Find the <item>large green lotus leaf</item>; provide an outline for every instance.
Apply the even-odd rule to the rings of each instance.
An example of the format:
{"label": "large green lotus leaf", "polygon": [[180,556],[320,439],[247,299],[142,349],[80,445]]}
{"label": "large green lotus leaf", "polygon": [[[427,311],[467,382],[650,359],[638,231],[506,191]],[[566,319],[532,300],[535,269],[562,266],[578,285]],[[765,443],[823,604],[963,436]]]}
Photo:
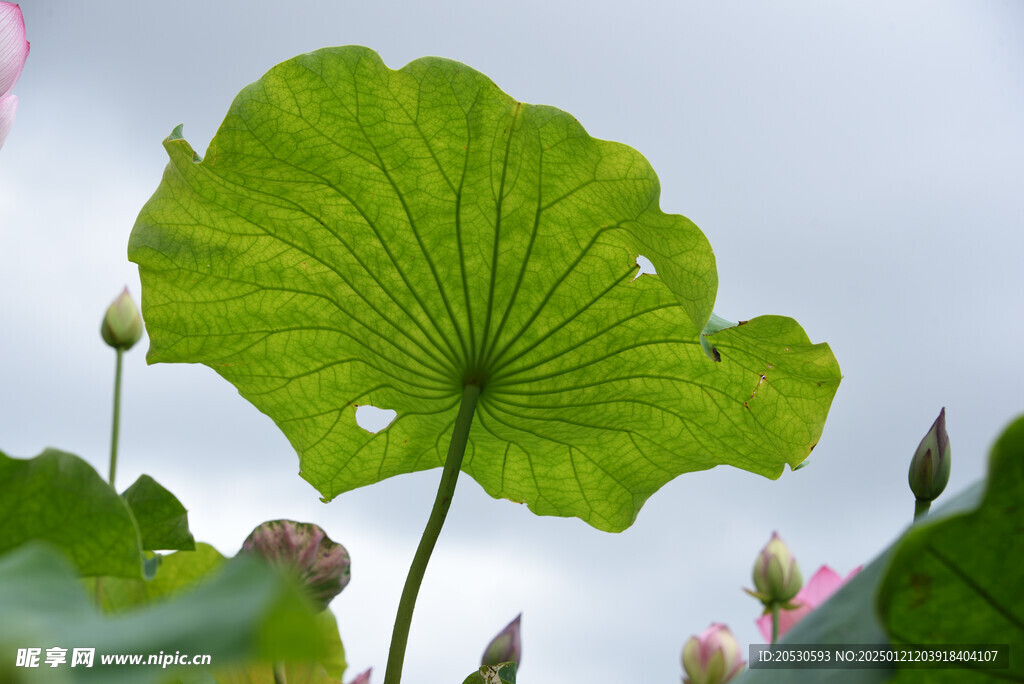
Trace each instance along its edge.
{"label": "large green lotus leaf", "polygon": [[122,495],[131,508],[140,530],[143,550],[195,550],[194,538],[188,528],[187,511],[177,498],[169,491],[146,474],[139,477]]}
{"label": "large green lotus leaf", "polygon": [[[114,684],[122,682],[140,683],[164,681],[170,671],[154,666],[101,666],[101,655],[130,654],[209,654],[214,666],[255,660],[315,660],[326,655],[323,634],[299,589],[267,565],[249,557],[232,559],[213,578],[174,598],[114,616],[101,615],[79,583],[69,562],[52,548],[32,542],[0,558],[0,681],[20,681],[22,671],[13,667],[17,648],[47,648],[55,646],[68,649],[68,663],[49,674],[63,675],[71,682]],[[94,667],[70,667],[72,649],[95,647]]]}
{"label": "large green lotus leaf", "polygon": [[[300,456],[301,474],[327,498],[394,475],[441,466],[464,384],[482,387],[463,467],[490,495],[527,503],[535,513],[577,517],[603,530],[624,530],[651,493],[679,474],[728,463],[773,478],[804,460],[819,437],[841,373],[827,345],[814,345],[791,319],[768,317],[710,335],[721,362],[711,362],[700,344],[718,286],[714,256],[702,232],[685,217],[660,212],[658,179],[644,157],[627,146],[590,138],[573,116],[551,107],[522,104],[467,66],[439,58],[423,58],[393,72],[369,49],[348,46],[309,53],[280,64],[239,94],[202,160],[177,131],[164,143],[170,158],[162,183],[140,214],[129,242],[129,258],[140,265],[150,362],[200,362],[212,367],[282,428]],[[397,419],[384,431],[372,435],[356,425],[355,411],[363,403],[397,411]],[[639,254],[649,257],[659,274],[637,277]]]}
{"label": "large green lotus leaf", "polygon": [[[928,670],[928,681],[939,683],[1024,681],[1024,417],[1011,424],[996,443],[991,453],[988,482],[981,506],[968,513],[914,527],[902,540],[878,595],[878,609],[894,644],[1005,644],[1009,646],[1009,669],[972,671],[962,669]],[[920,670],[900,669],[894,682],[922,682]]]}
{"label": "large green lotus leaf", "polygon": [[141,579],[143,566],[140,533],[128,503],[86,462],[74,455],[48,448],[37,457],[30,459],[13,459],[0,452],[0,554],[33,540],[46,541],[59,547],[71,557],[82,576],[106,575]]}

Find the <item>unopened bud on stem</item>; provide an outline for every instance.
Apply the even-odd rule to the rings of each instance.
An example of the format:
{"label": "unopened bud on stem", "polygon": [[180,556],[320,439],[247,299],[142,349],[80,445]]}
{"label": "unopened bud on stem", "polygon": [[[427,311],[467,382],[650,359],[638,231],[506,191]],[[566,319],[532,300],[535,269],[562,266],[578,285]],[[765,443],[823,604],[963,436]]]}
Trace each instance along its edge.
{"label": "unopened bud on stem", "polygon": [[513,662],[519,665],[521,657],[521,638],[520,629],[521,613],[501,631],[488,645],[482,657],[481,666],[491,666],[509,662]]}
{"label": "unopened bud on stem", "polygon": [[726,625],[714,623],[699,635],[691,637],[685,644],[682,654],[682,664],[687,676],[684,680],[685,684],[724,684],[731,680],[743,670],[745,663],[742,659],[742,653],[739,644]]}
{"label": "unopened bud on stem", "polygon": [[773,532],[771,539],[758,555],[753,570],[753,580],[757,591],[756,595],[768,606],[772,604],[784,604],[792,599],[802,587],[802,577],[795,559],[786,545],[777,533]]}
{"label": "unopened bud on stem", "polygon": [[918,446],[911,463],[908,476],[910,488],[919,502],[929,503],[938,497],[946,487],[950,475],[951,457],[950,445],[945,423],[945,411],[944,406],[930,429]]}
{"label": "unopened bud on stem", "polygon": [[126,287],[108,308],[101,324],[101,334],[104,341],[113,348],[123,350],[128,350],[140,339],[142,332],[142,321],[140,313],[134,302],[130,296]]}

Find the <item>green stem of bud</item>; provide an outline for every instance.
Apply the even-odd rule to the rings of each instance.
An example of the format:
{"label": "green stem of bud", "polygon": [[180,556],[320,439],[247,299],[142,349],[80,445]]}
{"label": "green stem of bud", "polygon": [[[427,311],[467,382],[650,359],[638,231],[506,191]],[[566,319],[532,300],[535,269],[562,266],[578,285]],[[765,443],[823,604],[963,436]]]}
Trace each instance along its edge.
{"label": "green stem of bud", "polygon": [[931,502],[926,500],[916,499],[915,501],[914,520],[916,522],[920,518],[929,512],[930,508]]}
{"label": "green stem of bud", "polygon": [[778,602],[772,604],[771,608],[772,620],[772,639],[771,643],[775,644],[778,639],[779,633],[779,626],[780,610]]}
{"label": "green stem of bud", "polygon": [[390,646],[384,684],[400,684],[413,610],[426,567],[448,512],[457,482],[480,390],[477,384],[466,384],[464,390],[459,411],[454,426],[449,448],[432,510],[413,559],[400,600]]}
{"label": "green stem of bud", "polygon": [[119,428],[120,404],[122,373],[123,350],[119,348],[116,349],[116,363],[112,425],[112,431],[110,457],[109,478],[109,482],[112,487],[114,486],[116,472]]}
{"label": "green stem of bud", "polygon": [[273,665],[274,684],[287,684],[287,679],[285,669],[285,663],[281,661],[276,661]]}

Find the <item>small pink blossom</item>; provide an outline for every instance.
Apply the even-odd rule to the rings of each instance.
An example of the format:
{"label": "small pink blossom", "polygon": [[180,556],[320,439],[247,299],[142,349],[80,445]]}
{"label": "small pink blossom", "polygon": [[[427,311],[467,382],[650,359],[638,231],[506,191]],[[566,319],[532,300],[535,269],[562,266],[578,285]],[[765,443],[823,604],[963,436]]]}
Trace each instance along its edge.
{"label": "small pink blossom", "polygon": [[[798,607],[790,610],[780,610],[779,619],[779,634],[780,638],[801,620],[829,598],[842,586],[861,570],[861,565],[854,569],[844,579],[826,565],[823,565],[802,588],[790,602]],[[766,642],[770,642],[772,635],[772,614],[766,614],[757,619],[756,623]]]}
{"label": "small pink blossom", "polygon": [[699,635],[691,637],[685,644],[682,654],[682,664],[687,676],[684,680],[685,684],[724,684],[732,679],[743,670],[745,663],[742,659],[742,652],[738,643],[727,626],[719,623],[713,623]]}
{"label": "small pink blossom", "polygon": [[0,2],[0,149],[12,126],[17,106],[17,97],[10,93],[21,74],[31,47],[25,37],[25,28],[24,21],[19,5],[8,2]]}

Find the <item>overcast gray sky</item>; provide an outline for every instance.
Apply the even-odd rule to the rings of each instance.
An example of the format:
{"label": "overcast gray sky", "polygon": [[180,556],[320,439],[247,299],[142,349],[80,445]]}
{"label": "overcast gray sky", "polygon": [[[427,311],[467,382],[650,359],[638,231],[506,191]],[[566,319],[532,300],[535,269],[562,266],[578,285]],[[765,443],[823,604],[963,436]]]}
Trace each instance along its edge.
{"label": "overcast gray sky", "polygon": [[[955,458],[949,490],[955,493],[983,475],[987,451],[997,432],[1024,408],[1024,274],[1024,4],[1017,0],[806,2],[484,2],[177,1],[173,2],[29,0],[21,3],[32,50],[18,86],[19,114],[0,156],[0,450],[24,458],[50,445],[79,454],[106,473],[113,357],[97,333],[104,308],[126,283],[138,298],[138,275],[124,254],[135,215],[158,184],[166,158],[160,142],[179,122],[196,150],[204,150],[237,92],[277,62],[320,47],[355,43],[372,47],[393,69],[426,54],[467,62],[521,101],[554,105],[573,113],[593,136],[627,143],[646,155],[661,178],[663,210],[688,215],[705,231],[716,252],[721,283],[716,311],[732,321],[770,313],[796,317],[814,341],[829,341],[845,376],[809,467],[773,482],[728,467],[682,476],[652,497],[631,529],[618,535],[603,534],[574,519],[536,518],[524,507],[492,499],[464,475],[424,582],[410,638],[405,681],[415,684],[462,681],[494,633],[523,611],[524,682],[679,682],[679,652],[686,638],[714,621],[727,622],[743,644],[762,641],[754,625],[759,606],[743,593],[754,557],[774,529],[790,544],[807,576],[825,562],[843,574],[873,557],[909,523],[913,506],[905,479],[909,457],[943,405]],[[297,476],[297,457],[276,426],[204,366],[145,366],[144,342],[127,356],[119,487],[146,471],[168,487],[188,506],[195,536],[232,555],[256,523],[281,516],[318,522],[353,555],[353,582],[334,603],[353,673],[371,665],[382,682],[391,626],[404,576],[434,495],[439,470],[403,476],[321,503],[315,490]]]}

